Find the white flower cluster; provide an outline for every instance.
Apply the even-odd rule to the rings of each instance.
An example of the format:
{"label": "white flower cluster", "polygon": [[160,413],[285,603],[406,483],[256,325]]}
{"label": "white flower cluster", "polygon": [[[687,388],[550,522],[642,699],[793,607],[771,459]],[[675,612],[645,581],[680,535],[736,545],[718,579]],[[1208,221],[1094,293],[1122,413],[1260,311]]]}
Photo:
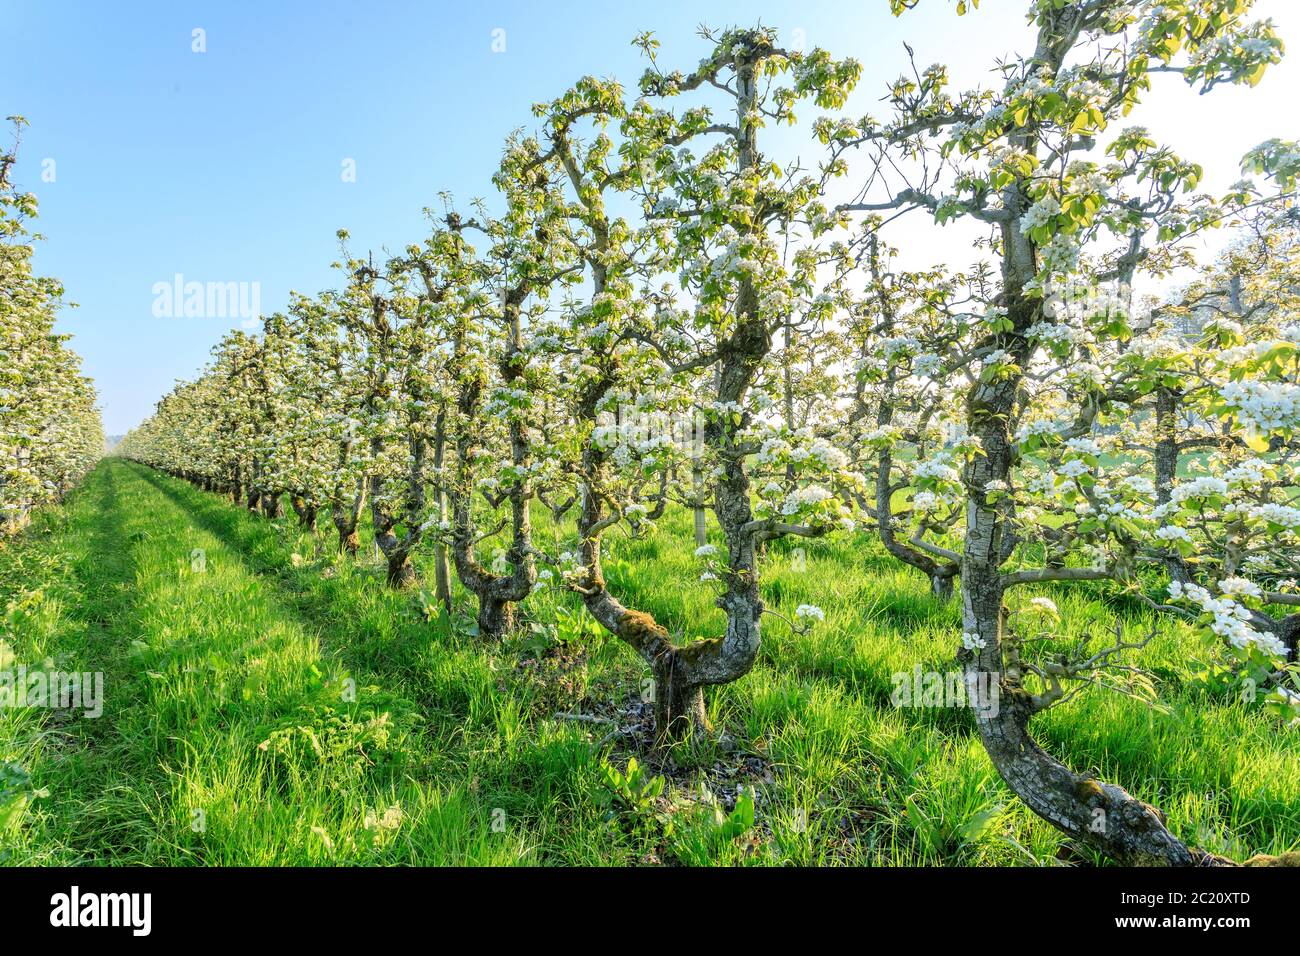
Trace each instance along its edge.
{"label": "white flower cluster", "polygon": [[932,458],[917,464],[914,470],[915,478],[931,478],[939,480],[957,482],[960,478],[960,473],[952,464],[948,454],[941,452]]}
{"label": "white flower cluster", "polygon": [[985,368],[999,367],[1008,364],[1011,360],[1011,355],[1007,350],[1001,349],[997,349],[985,356],[983,362]]}
{"label": "white flower cluster", "polygon": [[869,430],[863,433],[861,437],[863,441],[872,443],[879,442],[891,442],[899,440],[902,436],[902,429],[896,426],[881,426]]}
{"label": "white flower cluster", "polygon": [[1198,606],[1202,612],[1212,615],[1213,619],[1209,626],[1213,633],[1225,639],[1233,646],[1240,649],[1247,649],[1254,646],[1273,658],[1286,658],[1288,651],[1286,645],[1273,634],[1259,631],[1250,624],[1250,610],[1231,596],[1247,593],[1237,579],[1230,578],[1221,583],[1221,590],[1225,585],[1238,589],[1215,598],[1208,589],[1196,584],[1182,584],[1176,580],[1169,585],[1169,596],[1175,600],[1185,599]]}
{"label": "white flower cluster", "polygon": [[1020,223],[1022,229],[1027,231],[1046,224],[1061,212],[1060,202],[1051,196],[1046,196],[1033,204],[1021,218]]}
{"label": "white flower cluster", "polygon": [[811,620],[824,621],[825,617],[825,613],[821,608],[814,605],[806,604],[800,604],[795,611],[795,616],[798,618]]}
{"label": "white flower cluster", "polygon": [[788,453],[791,447],[788,441],[780,437],[772,437],[764,440],[759,451],[755,456],[755,463],[762,465],[769,465],[779,460],[781,456]]}
{"label": "white flower cluster", "polygon": [[1300,427],[1300,385],[1284,382],[1241,381],[1230,382],[1222,387],[1220,393],[1225,402],[1236,408],[1239,420],[1248,427],[1252,427],[1264,433],[1283,428]]}
{"label": "white flower cluster", "polygon": [[1222,579],[1219,583],[1219,589],[1223,595],[1236,597],[1243,596],[1260,598],[1263,593],[1261,588],[1253,582],[1241,577],[1234,576]]}
{"label": "white flower cluster", "polygon": [[1231,484],[1245,488],[1255,488],[1263,483],[1268,465],[1265,461],[1251,457],[1228,469],[1223,474],[1223,478]]}
{"label": "white flower cluster", "polygon": [[1043,342],[1048,345],[1074,345],[1087,344],[1093,337],[1090,333],[1083,329],[1064,324],[1049,322],[1039,322],[1029,327],[1026,333],[1027,337]]}
{"label": "white flower cluster", "polygon": [[798,429],[789,439],[780,435],[773,435],[764,439],[754,461],[761,465],[772,465],[786,459],[797,464],[810,462],[828,470],[842,470],[850,463],[846,454],[823,438],[813,436],[811,428]]}
{"label": "white flower cluster", "polygon": [[1108,382],[1108,378],[1104,369],[1094,363],[1088,362],[1078,362],[1073,364],[1067,369],[1066,379],[1076,386],[1086,389],[1094,388],[1098,390],[1104,389]]}
{"label": "white flower cluster", "polygon": [[1155,491],[1154,481],[1144,476],[1138,475],[1130,475],[1121,480],[1121,485],[1134,493],[1141,495],[1154,495]]}
{"label": "white flower cluster", "polygon": [[1280,525],[1293,531],[1300,530],[1300,509],[1293,507],[1271,502],[1257,505],[1248,506],[1245,510],[1250,517]]}
{"label": "white flower cluster", "polygon": [[1095,439],[1085,436],[1068,439],[1065,443],[1065,447],[1072,451],[1080,454],[1097,456],[1102,454],[1102,449],[1099,443]]}
{"label": "white flower cluster", "polygon": [[1066,274],[1073,272],[1078,265],[1080,250],[1080,242],[1078,236],[1062,232],[1053,235],[1049,242],[1039,247],[1039,253],[1045,269],[1051,273]]}
{"label": "white flower cluster", "polygon": [[831,498],[833,494],[825,488],[817,485],[810,485],[791,492],[782,504],[781,511],[783,515],[791,515],[812,507]]}
{"label": "white flower cluster", "polygon": [[1278,343],[1270,341],[1258,341],[1245,343],[1221,350],[1214,356],[1218,363],[1225,366],[1233,366],[1245,364],[1262,357]]}
{"label": "white flower cluster", "polygon": [[886,362],[893,362],[898,356],[914,353],[920,346],[920,342],[916,338],[908,336],[902,336],[883,339],[880,346]]}
{"label": "white flower cluster", "polygon": [[1186,351],[1186,345],[1176,337],[1167,333],[1162,335],[1136,338],[1132,344],[1131,351],[1143,359],[1149,361],[1170,359]]}
{"label": "white flower cluster", "polygon": [[1181,505],[1190,498],[1202,498],[1214,495],[1227,495],[1229,488],[1227,481],[1221,478],[1210,476],[1203,476],[1191,480],[1177,483],[1171,493],[1171,503],[1175,505]]}
{"label": "white flower cluster", "polygon": [[1056,472],[1050,468],[1039,474],[1029,476],[1025,482],[1025,487],[1032,493],[1054,497],[1058,496],[1058,490],[1056,486]]}
{"label": "white flower cluster", "polygon": [[1071,185],[1071,191],[1077,195],[1093,195],[1106,196],[1111,188],[1111,181],[1103,172],[1093,171],[1074,176]]}
{"label": "white flower cluster", "polygon": [[1081,458],[1071,458],[1063,463],[1060,467],[1058,473],[1068,478],[1076,478],[1088,474],[1091,470],[1087,462]]}
{"label": "white flower cluster", "polygon": [[1056,438],[1067,426],[1066,424],[1048,419],[1041,419],[1023,424],[1015,433],[1015,441],[1020,442],[1031,436],[1036,436],[1042,438]]}
{"label": "white flower cluster", "polygon": [[1057,79],[1058,88],[1072,99],[1080,102],[1081,108],[1101,106],[1109,96],[1108,88],[1103,84],[1090,78],[1080,76],[1080,71],[1077,67],[1062,72]]}
{"label": "white flower cluster", "polygon": [[1034,597],[1029,602],[1029,609],[1040,613],[1044,613],[1055,616],[1059,614],[1058,608],[1054,601],[1045,597]]}
{"label": "white flower cluster", "polygon": [[847,466],[848,458],[842,451],[830,444],[825,439],[819,438],[806,447],[795,448],[791,453],[791,458],[796,462],[808,460],[813,460],[825,468],[832,469],[841,469]]}
{"label": "white flower cluster", "polygon": [[928,491],[920,491],[913,496],[912,503],[913,512],[922,513],[927,513],[937,509],[940,502],[939,496],[932,492]]}

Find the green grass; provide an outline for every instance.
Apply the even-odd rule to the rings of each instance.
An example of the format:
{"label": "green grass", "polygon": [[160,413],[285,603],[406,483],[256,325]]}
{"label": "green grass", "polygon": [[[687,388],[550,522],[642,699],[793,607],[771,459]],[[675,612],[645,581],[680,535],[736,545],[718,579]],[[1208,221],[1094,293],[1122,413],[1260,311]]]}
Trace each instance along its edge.
{"label": "green grass", "polygon": [[[924,578],[883,556],[869,535],[770,546],[764,565],[764,596],[781,613],[808,602],[825,608],[827,621],[803,635],[770,616],[760,662],[746,679],[711,693],[708,707],[721,736],[656,754],[636,735],[613,732],[643,717],[638,658],[588,619],[572,595],[542,590],[527,602],[519,631],[497,646],[474,637],[468,613],[444,616],[426,591],[398,595],[384,588],[379,564],[337,562],[330,533],[314,541],[290,518],[269,522],[174,479],[109,458],[73,497],[0,552],[0,603],[16,601],[4,637],[19,663],[105,673],[105,712],[98,720],[59,712],[0,708],[0,761],[24,769],[26,783],[0,783],[0,860],[13,864],[309,865],[360,864],[606,865],[667,863],[1030,865],[1097,861],[1019,805],[993,772],[964,709],[900,709],[890,705],[891,675],[918,663],[945,671],[953,666],[958,609],[930,598]],[[1183,839],[1236,857],[1300,849],[1300,735],[1207,690],[1192,678],[1206,648],[1181,626],[1164,624],[1140,660],[1159,679],[1168,714],[1114,694],[1092,691],[1038,719],[1034,730],[1055,754],[1078,769],[1092,769],[1160,807]],[[685,636],[713,633],[722,621],[693,553],[689,514],[671,511],[648,538],[611,538],[610,586]],[[643,804],[612,794],[603,763],[624,769],[632,756],[667,783],[662,795]],[[1073,631],[1111,619],[1103,591],[1089,586],[1052,591]],[[742,785],[757,795],[754,826],[720,827],[704,793],[714,794],[725,816]],[[538,516],[542,541],[562,533]],[[205,568],[193,570],[192,550],[203,549]],[[614,724],[574,721],[563,714],[581,714]]]}

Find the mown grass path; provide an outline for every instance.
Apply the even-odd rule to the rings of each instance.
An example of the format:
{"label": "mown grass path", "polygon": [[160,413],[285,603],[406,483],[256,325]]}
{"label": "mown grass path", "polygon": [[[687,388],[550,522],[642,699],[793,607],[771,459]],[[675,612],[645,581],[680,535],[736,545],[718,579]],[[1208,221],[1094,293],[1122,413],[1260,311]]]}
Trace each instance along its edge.
{"label": "mown grass path", "polygon": [[14,655],[29,666],[50,657],[66,670],[103,671],[106,707],[100,719],[9,710],[3,725],[4,756],[31,775],[31,789],[44,790],[8,828],[1,849],[15,863],[294,864],[341,862],[513,862],[525,856],[519,832],[494,832],[487,817],[459,784],[414,780],[405,775],[415,708],[325,657],[315,634],[280,603],[272,586],[250,571],[241,557],[145,478],[143,468],[112,460],[95,470],[48,538],[58,552],[44,569],[49,587],[10,638]]}
{"label": "mown grass path", "polygon": [[[152,841],[154,831],[149,819],[164,783],[158,764],[129,737],[129,722],[122,720],[121,705],[142,690],[132,652],[136,570],[130,529],[123,526],[119,516],[138,501],[108,473],[100,471],[81,489],[64,519],[43,525],[39,539],[5,569],[16,575],[29,574],[46,587],[28,592],[6,624],[11,667],[54,667],[65,672],[103,672],[105,689],[104,716],[92,720],[75,714],[9,710],[0,711],[6,760],[33,772],[32,789],[45,788],[51,796],[36,802],[30,812],[34,825],[23,831],[14,819],[5,837],[27,836],[3,848],[13,861],[31,863],[119,862],[130,858],[137,848]],[[47,811],[55,793],[63,808],[56,816]]]}

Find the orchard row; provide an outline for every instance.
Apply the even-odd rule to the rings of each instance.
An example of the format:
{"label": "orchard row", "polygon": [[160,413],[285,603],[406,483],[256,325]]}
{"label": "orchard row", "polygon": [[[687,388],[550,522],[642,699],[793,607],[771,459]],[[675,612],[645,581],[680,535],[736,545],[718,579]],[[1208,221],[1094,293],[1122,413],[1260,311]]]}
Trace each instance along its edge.
{"label": "orchard row", "polygon": [[[944,67],[916,68],[888,85],[884,118],[845,115],[862,66],[824,51],[787,51],[768,28],[705,33],[706,56],[687,73],[663,65],[653,35],[636,38],[649,65],[635,90],[589,76],[536,109],[532,128],[510,136],[494,179],[500,203],[429,211],[430,235],[381,261],[352,252],[342,232],[338,288],[294,299],[257,334],[231,333],[201,376],[170,393],[121,451],[276,517],[286,499],[309,529],[328,519],[343,555],[356,555],[366,509],[393,587],[412,583],[416,548],[433,549],[436,593],[450,605],[452,572],[474,597],[483,638],[502,634],[536,587],[568,588],[603,627],[638,653],[652,679],[659,741],[708,732],[705,688],[743,679],[757,660],[765,608],[760,589],[766,547],[777,538],[870,534],[947,598],[958,583],[964,626],[952,641],[970,683],[997,679],[1002,705],[974,717],[983,743],[1007,785],[1041,817],[1122,863],[1224,862],[1180,841],[1148,804],[1056,761],[1029,734],[1032,716],[1092,687],[1153,694],[1128,661],[1150,636],[1118,629],[1102,640],[1062,642],[1058,608],[1034,586],[1100,582],[1128,600],[1194,625],[1280,734],[1296,716],[1297,505],[1296,430],[1300,423],[1300,244],[1292,198],[1300,157],[1295,143],[1243,144],[1245,178],[1222,196],[1201,191],[1202,168],[1121,121],[1146,95],[1154,72],[1178,72],[1194,90],[1257,82],[1282,44],[1243,0],[1037,0],[1028,4],[1034,47],[997,65],[990,86],[954,91]],[[619,528],[642,534],[668,506],[694,510],[700,583],[713,589],[726,626],[706,639],[678,636],[610,587],[601,568],[606,536]],[[972,232],[981,261],[968,269],[906,270],[889,242],[902,215]],[[1237,231],[1231,245],[1179,298],[1133,303],[1130,285],[1193,264],[1188,241],[1217,228]],[[572,537],[557,554],[533,537],[534,508],[547,507]],[[804,604],[790,625],[815,628],[821,610]]]}
{"label": "orchard row", "polygon": [[0,154],[0,539],[27,524],[34,509],[62,498],[103,454],[104,440],[95,390],[90,380],[81,374],[79,357],[66,346],[69,336],[54,332],[55,319],[62,304],[63,288],[57,280],[35,274],[32,267],[33,237],[26,225],[37,216],[37,200],[32,194],[18,191],[11,179],[24,119],[10,116],[16,132],[11,150]]}

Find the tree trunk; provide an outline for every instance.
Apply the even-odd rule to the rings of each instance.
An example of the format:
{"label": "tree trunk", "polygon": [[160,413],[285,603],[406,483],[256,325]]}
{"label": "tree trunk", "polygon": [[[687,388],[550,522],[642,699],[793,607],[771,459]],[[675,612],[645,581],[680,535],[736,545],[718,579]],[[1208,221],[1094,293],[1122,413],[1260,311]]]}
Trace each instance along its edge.
{"label": "tree trunk", "polygon": [[707,544],[707,515],[703,501],[705,494],[704,479],[702,471],[694,468],[692,472],[693,482],[693,509],[695,544],[697,548]]}
{"label": "tree trunk", "polygon": [[366,486],[363,479],[358,484],[356,496],[346,506],[336,497],[331,508],[331,516],[339,537],[339,552],[355,559],[358,555],[360,543],[358,529],[360,514],[364,504],[366,493]]}
{"label": "tree trunk", "polygon": [[487,639],[500,639],[514,626],[514,605],[510,601],[489,595],[480,595],[478,619],[479,637]]}
{"label": "tree trunk", "polygon": [[[1170,501],[1176,477],[1179,454],[1177,427],[1177,397],[1169,388],[1161,387],[1156,390],[1156,441],[1154,452],[1156,499],[1157,505],[1164,505]],[[1185,584],[1190,583],[1192,578],[1180,554],[1172,553],[1165,558],[1165,563],[1172,580]]]}
{"label": "tree trunk", "polygon": [[444,606],[449,614],[453,608],[451,584],[451,576],[449,555],[446,545],[440,540],[435,544],[434,555],[435,587],[435,596]]}
{"label": "tree trunk", "polygon": [[654,722],[656,743],[660,745],[682,741],[698,730],[706,735],[713,730],[708,722],[702,685],[689,685],[678,672],[676,654],[667,654],[654,667]]}
{"label": "tree trunk", "polygon": [[1287,615],[1279,622],[1276,631],[1278,637],[1288,649],[1288,661],[1294,663],[1297,659],[1297,654],[1300,649],[1300,613]]}
{"label": "tree trunk", "polygon": [[[400,589],[411,585],[416,579],[415,569],[410,560],[410,555],[418,539],[409,534],[400,540],[393,532],[396,523],[393,517],[377,506],[372,506],[375,547],[387,562],[387,582],[392,587]],[[377,494],[372,500],[378,500]]]}
{"label": "tree trunk", "polygon": [[[1224,862],[1201,851],[1190,849],[1167,830],[1158,811],[1117,786],[1073,772],[1046,753],[1026,730],[1030,713],[1025,692],[1004,683],[997,707],[983,713],[977,709],[977,727],[990,758],[1009,787],[1040,817],[1120,863],[1129,866],[1183,866],[1212,864]],[[978,671],[967,670],[968,682]]]}
{"label": "tree trunk", "polygon": [[930,577],[931,591],[932,595],[939,600],[946,603],[952,599],[954,592],[954,576],[935,574]]}
{"label": "tree trunk", "polygon": [[302,525],[305,529],[314,534],[317,529],[317,521],[318,509],[317,505],[308,503],[303,495],[291,495],[290,502]]}
{"label": "tree trunk", "polygon": [[[967,687],[985,687],[990,679],[998,681],[998,697],[975,707],[977,728],[989,757],[1006,784],[1031,810],[1066,833],[1126,866],[1182,866],[1218,862],[1207,854],[1190,849],[1167,830],[1158,812],[1117,786],[1075,773],[1044,751],[1027,731],[1033,711],[1028,693],[1020,686],[1020,674],[1003,672],[1002,647],[1003,587],[996,563],[974,559],[982,553],[997,554],[998,529],[992,512],[972,504],[973,520],[969,529],[962,578],[964,630],[979,635],[987,646],[975,653],[965,652]],[[1005,448],[991,442],[994,461],[1003,460]]]}
{"label": "tree trunk", "polygon": [[[442,522],[447,512],[447,497],[445,487],[444,461],[447,441],[446,428],[446,407],[440,409],[436,421],[434,447],[434,473],[436,478],[435,491],[438,520]],[[435,591],[436,597],[444,606],[449,614],[453,609],[451,587],[450,557],[443,536],[443,530],[440,526],[434,550]]]}
{"label": "tree trunk", "polygon": [[403,589],[412,585],[417,579],[416,572],[407,552],[398,550],[388,554],[387,565],[387,584],[396,589]]}

